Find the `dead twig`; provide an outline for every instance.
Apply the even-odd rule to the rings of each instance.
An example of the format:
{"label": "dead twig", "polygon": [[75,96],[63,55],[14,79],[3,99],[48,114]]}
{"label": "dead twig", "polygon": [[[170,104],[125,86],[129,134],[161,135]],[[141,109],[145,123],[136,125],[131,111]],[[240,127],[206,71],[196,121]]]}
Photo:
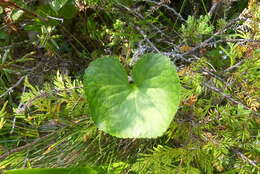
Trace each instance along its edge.
{"label": "dead twig", "polygon": [[250,164],[255,167],[257,167],[257,166],[256,162],[252,160],[247,157],[237,149],[233,149],[233,152],[237,154],[238,156],[242,158],[242,160]]}
{"label": "dead twig", "polygon": [[138,30],[143,37],[146,42],[158,53],[160,53],[160,52],[156,46],[151,42],[143,30],[138,26],[134,27]]}
{"label": "dead twig", "polygon": [[234,69],[239,67],[240,65],[244,63],[244,60],[242,60],[240,61],[234,65],[224,70],[224,72],[228,72]]}
{"label": "dead twig", "polygon": [[46,139],[55,134],[55,132],[53,132],[49,134],[42,137],[38,138],[31,143],[29,143],[23,146],[18,147],[9,151],[10,152],[3,153],[5,154],[0,155],[0,160],[2,160],[8,157],[8,156],[17,152],[19,152],[35,145],[39,142],[40,142]]}
{"label": "dead twig", "polygon": [[223,2],[219,1],[221,2],[213,2],[213,6],[212,4],[210,11],[209,9],[208,15],[210,16],[214,13],[217,8],[219,8],[219,5]]}
{"label": "dead twig", "polygon": [[[136,17],[142,19],[140,20],[145,20],[145,17],[141,14],[137,12],[137,11],[130,8],[118,2],[116,3],[121,7],[125,9],[133,15],[136,16]],[[151,26],[151,28],[155,29],[157,32],[166,38],[170,40],[172,38],[170,37],[166,34],[159,28],[153,24],[152,23],[148,23],[149,26]],[[178,35],[178,34],[176,31],[175,33]]]}
{"label": "dead twig", "polygon": [[203,82],[203,85],[211,90],[216,92],[218,93],[228,100],[237,105],[241,105],[244,108],[251,111],[253,113],[257,116],[259,117],[260,115],[258,112],[252,111],[249,107],[245,105],[241,102],[234,98],[232,97],[234,96],[225,93],[220,89],[210,85],[211,84],[209,84],[205,82]]}
{"label": "dead twig", "polygon": [[164,3],[162,2],[158,2],[150,0],[146,0],[146,2],[149,2],[155,4],[159,7],[164,7],[169,10],[173,12],[181,21],[186,22],[186,20],[179,14],[181,13],[178,13],[175,9],[170,7]]}
{"label": "dead twig", "polygon": [[25,76],[22,76],[15,84],[6,90],[6,92],[4,92],[4,93],[0,95],[0,98],[4,97],[4,96],[9,94],[13,92],[13,89],[20,85],[20,83],[24,80]]}
{"label": "dead twig", "polygon": [[161,53],[169,57],[173,57],[172,58],[171,60],[181,60],[188,63],[192,63],[192,59],[185,58],[185,57],[181,55],[183,54],[180,54],[174,51],[170,51],[172,52],[163,52]]}
{"label": "dead twig", "polygon": [[203,85],[212,90],[220,94],[225,98],[229,100],[235,104],[240,105],[242,105],[244,108],[249,109],[249,108],[237,100],[235,99],[230,95],[223,92],[222,91],[222,90],[213,86],[212,86],[209,84],[205,82],[204,81]]}
{"label": "dead twig", "polygon": [[251,42],[260,42],[260,40],[248,39],[223,39],[225,40],[221,40],[219,41],[226,42],[238,42],[242,43]]}
{"label": "dead twig", "polygon": [[44,98],[54,95],[61,92],[73,90],[71,89],[79,89],[84,87],[82,86],[75,86],[77,87],[62,89],[55,89],[48,93],[49,92],[44,91],[40,91],[39,95],[38,95],[33,98],[32,98],[25,103],[24,104],[20,104],[21,107],[19,108],[17,112],[20,113],[22,113],[29,109],[31,105],[32,105],[34,101],[38,100],[36,99]]}
{"label": "dead twig", "polygon": [[10,45],[5,46],[1,47],[0,46],[0,50],[3,50],[15,47],[15,46],[20,45],[27,44],[31,42],[30,40],[24,40],[24,41],[13,43]]}
{"label": "dead twig", "polygon": [[205,40],[201,43],[195,47],[191,49],[191,50],[184,53],[181,55],[184,56],[189,55],[199,49],[204,47],[208,46],[211,41],[215,39],[215,37],[219,35],[224,33],[227,29],[237,22],[243,19],[240,19],[239,17],[237,18],[236,18],[232,20],[222,29],[221,29],[213,34],[211,37]]}
{"label": "dead twig", "polygon": [[203,67],[201,71],[198,71],[204,74],[209,75],[214,78],[220,81],[226,85],[226,84],[225,80],[224,80],[220,77],[214,73],[204,68]]}
{"label": "dead twig", "polygon": [[248,42],[260,42],[260,40],[248,39],[220,39],[222,40],[213,41],[215,42],[210,42],[204,45],[204,47],[209,46],[211,47],[217,44],[218,43],[229,42],[241,44],[244,44]]}

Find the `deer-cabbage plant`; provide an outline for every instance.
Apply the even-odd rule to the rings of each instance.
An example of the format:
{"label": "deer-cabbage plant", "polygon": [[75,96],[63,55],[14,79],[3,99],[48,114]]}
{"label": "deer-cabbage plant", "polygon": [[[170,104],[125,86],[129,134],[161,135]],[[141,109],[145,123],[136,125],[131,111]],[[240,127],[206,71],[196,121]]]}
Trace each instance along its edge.
{"label": "deer-cabbage plant", "polygon": [[175,67],[168,57],[163,55],[150,53],[142,56],[134,66],[130,75],[130,77],[117,58],[107,56],[102,58],[97,59],[91,63],[85,72],[84,81],[85,90],[92,118],[98,128],[114,136],[122,138],[152,138],[160,136],[165,132],[175,115],[180,101],[180,82]]}

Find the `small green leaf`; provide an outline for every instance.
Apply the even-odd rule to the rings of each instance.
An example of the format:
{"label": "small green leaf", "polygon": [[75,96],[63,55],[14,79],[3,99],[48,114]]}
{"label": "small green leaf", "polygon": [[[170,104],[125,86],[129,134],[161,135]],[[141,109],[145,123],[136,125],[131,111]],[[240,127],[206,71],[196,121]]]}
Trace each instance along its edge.
{"label": "small green leaf", "polygon": [[22,10],[15,10],[15,12],[14,10],[11,16],[11,17],[13,21],[17,21],[24,13],[24,11]]}
{"label": "small green leaf", "polygon": [[92,62],[86,70],[84,78],[84,83],[87,99],[90,106],[91,116],[98,128],[114,136],[125,138],[151,138],[161,136],[167,129],[177,111],[180,100],[180,82],[174,66],[171,62],[168,57],[158,54],[146,54],[141,58],[133,68],[132,75],[133,82],[128,82],[128,75],[118,60],[112,57],[103,57]]}
{"label": "small green leaf", "polygon": [[3,12],[3,9],[0,5],[0,14],[4,13]]}
{"label": "small green leaf", "polygon": [[57,12],[66,4],[68,0],[54,0],[50,2],[50,5],[52,9],[56,12]]}

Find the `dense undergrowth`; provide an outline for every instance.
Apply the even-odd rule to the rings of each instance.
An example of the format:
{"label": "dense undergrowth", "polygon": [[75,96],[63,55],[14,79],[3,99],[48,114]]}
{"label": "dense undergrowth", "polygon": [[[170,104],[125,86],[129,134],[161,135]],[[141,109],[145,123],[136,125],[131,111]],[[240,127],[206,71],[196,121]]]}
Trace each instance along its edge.
{"label": "dense undergrowth", "polygon": [[[179,173],[191,174],[204,173],[233,173],[250,174],[259,172],[260,140],[259,123],[260,93],[260,5],[255,1],[225,1],[193,0],[189,1],[153,0],[136,1],[128,0],[60,0],[48,1],[43,0],[17,1],[0,1],[0,15],[1,19],[0,32],[0,170],[19,168],[52,167],[71,167],[100,166],[106,170],[118,173],[156,173],[160,174]],[[82,85],[82,76],[85,69],[92,60],[104,55],[116,55],[129,71],[140,55],[148,52],[160,53],[170,57],[177,67],[182,86],[182,101],[176,116],[166,133],[161,137],[154,139],[119,139],[99,131],[90,119],[87,100]]]}

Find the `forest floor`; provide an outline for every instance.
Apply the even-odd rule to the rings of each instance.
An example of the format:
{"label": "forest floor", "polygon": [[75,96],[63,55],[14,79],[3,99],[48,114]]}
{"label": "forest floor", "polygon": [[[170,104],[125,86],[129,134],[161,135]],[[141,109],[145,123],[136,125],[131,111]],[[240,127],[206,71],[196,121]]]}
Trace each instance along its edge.
{"label": "forest floor", "polygon": [[[245,1],[233,0],[197,0],[185,1],[161,0],[55,0],[51,1],[41,0],[0,0],[0,168],[0,173],[5,170],[23,168],[83,167],[88,166],[100,167],[108,172],[120,173],[197,174],[229,173],[250,174],[260,172],[260,67],[260,3],[254,0]],[[97,129],[90,116],[89,106],[82,83],[84,72],[89,63],[100,57],[108,55],[117,57],[129,72],[141,55],[152,52],[167,55],[176,66],[181,84],[181,102],[179,109],[170,126],[162,137],[151,139],[122,139],[111,136]]]}

